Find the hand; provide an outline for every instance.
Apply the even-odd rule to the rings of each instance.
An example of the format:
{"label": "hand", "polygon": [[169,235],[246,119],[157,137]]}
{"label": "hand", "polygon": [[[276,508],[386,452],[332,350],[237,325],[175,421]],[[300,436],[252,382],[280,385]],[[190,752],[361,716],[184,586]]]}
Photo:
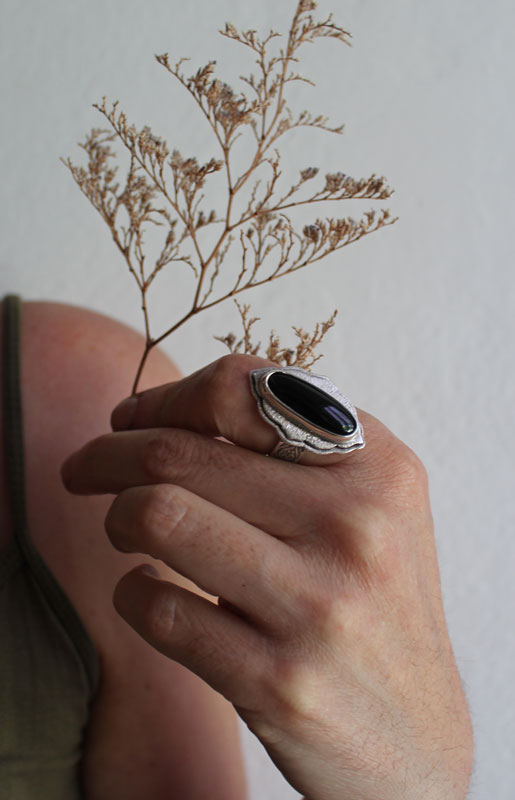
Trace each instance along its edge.
{"label": "hand", "polygon": [[135,402],[129,429],[128,407],[115,409],[112,419],[114,432],[89,442],[62,466],[66,488],[77,494],[117,493],[106,519],[105,528],[115,548],[157,557],[219,600],[217,604],[163,580],[145,566],[127,574],[117,586],[114,601],[119,612],[153,647],[189,668],[230,700],[292,786],[311,800],[463,800],[467,792],[473,749],[469,716],[445,623],[425,470],[415,454],[374,417],[358,409],[367,444],[364,449],[344,456],[305,457],[306,463],[293,464],[263,457],[277,443],[277,434],[259,415],[249,387],[248,371],[270,363],[251,356],[226,356],[185,379],[144,393]]}

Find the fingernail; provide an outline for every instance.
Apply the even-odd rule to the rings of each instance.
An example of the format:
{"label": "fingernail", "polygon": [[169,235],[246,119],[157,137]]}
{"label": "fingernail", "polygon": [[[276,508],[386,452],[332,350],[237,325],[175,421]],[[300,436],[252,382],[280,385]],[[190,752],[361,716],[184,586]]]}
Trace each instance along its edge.
{"label": "fingernail", "polygon": [[114,432],[115,431],[125,430],[129,428],[133,420],[138,402],[137,397],[129,397],[116,406],[111,415],[111,426]]}

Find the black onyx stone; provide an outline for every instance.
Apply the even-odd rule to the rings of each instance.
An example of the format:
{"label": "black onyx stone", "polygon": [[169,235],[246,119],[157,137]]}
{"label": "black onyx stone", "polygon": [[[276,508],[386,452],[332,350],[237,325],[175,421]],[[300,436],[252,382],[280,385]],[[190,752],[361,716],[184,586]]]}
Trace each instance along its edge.
{"label": "black onyx stone", "polygon": [[356,431],[357,424],[353,416],[341,403],[319,388],[289,373],[274,372],[268,378],[268,387],[281,404],[285,406],[311,424],[324,431],[341,436],[348,436]]}

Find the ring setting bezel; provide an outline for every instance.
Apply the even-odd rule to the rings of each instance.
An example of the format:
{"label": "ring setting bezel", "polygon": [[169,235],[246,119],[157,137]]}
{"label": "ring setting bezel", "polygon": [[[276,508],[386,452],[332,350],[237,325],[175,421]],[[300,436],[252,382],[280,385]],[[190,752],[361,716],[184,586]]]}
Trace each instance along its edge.
{"label": "ring setting bezel", "polygon": [[[321,455],[340,452],[348,452],[365,447],[363,429],[358,419],[356,409],[350,401],[328,377],[311,373],[297,367],[270,367],[250,371],[249,377],[252,392],[257,402],[259,412],[265,421],[276,429],[281,439],[292,446],[299,447]],[[319,427],[310,420],[285,404],[275,395],[269,384],[270,377],[275,373],[289,374],[315,387],[330,399],[341,405],[352,418],[355,423],[355,428],[351,434],[340,435]]]}

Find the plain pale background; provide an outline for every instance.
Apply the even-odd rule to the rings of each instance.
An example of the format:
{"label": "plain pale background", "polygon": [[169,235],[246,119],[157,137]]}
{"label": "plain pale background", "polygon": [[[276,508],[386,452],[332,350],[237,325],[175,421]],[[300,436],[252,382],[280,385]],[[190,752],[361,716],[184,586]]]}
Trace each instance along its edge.
{"label": "plain pale background", "polygon": [[[304,72],[317,82],[317,89],[299,85],[294,92],[296,107],[327,113],[335,124],[347,123],[343,138],[314,130],[290,135],[282,165],[288,176],[309,165],[362,177],[373,172],[386,175],[396,191],[388,205],[401,221],[291,278],[244,295],[262,321],[256,335],[264,339],[271,326],[292,342],[291,324],[311,328],[338,306],[341,314],[325,345],[320,371],[331,376],[358,405],[377,415],[421,456],[429,472],[446,610],[456,654],[472,709],[477,741],[476,766],[470,797],[482,800],[513,800],[514,795],[514,519],[515,383],[514,379],[515,289],[513,219],[515,118],[513,112],[515,7],[512,0],[431,0],[322,0],[319,14],[332,13],[353,35],[353,48],[327,41],[305,48]],[[2,0],[0,43],[1,120],[0,138],[2,245],[0,249],[1,291],[18,292],[26,299],[55,299],[96,309],[142,329],[138,294],[104,223],[77,188],[58,156],[83,161],[77,144],[93,126],[106,127],[93,102],[117,100],[137,127],[147,124],[185,155],[218,156],[208,129],[186,92],[152,57],[168,50],[172,62],[191,55],[191,72],[212,57],[226,80],[253,68],[243,49],[215,33],[228,20],[243,28],[287,30],[295,0],[250,2],[231,0],[87,0]],[[236,313],[230,302],[196,318],[164,344],[186,373],[226,352],[212,335],[239,329]],[[297,796],[270,763],[261,747],[242,725],[252,800],[284,800]],[[188,269],[182,266],[156,298],[155,331],[173,316],[172,286],[188,287]],[[358,214],[362,208],[346,205],[340,212]]]}

